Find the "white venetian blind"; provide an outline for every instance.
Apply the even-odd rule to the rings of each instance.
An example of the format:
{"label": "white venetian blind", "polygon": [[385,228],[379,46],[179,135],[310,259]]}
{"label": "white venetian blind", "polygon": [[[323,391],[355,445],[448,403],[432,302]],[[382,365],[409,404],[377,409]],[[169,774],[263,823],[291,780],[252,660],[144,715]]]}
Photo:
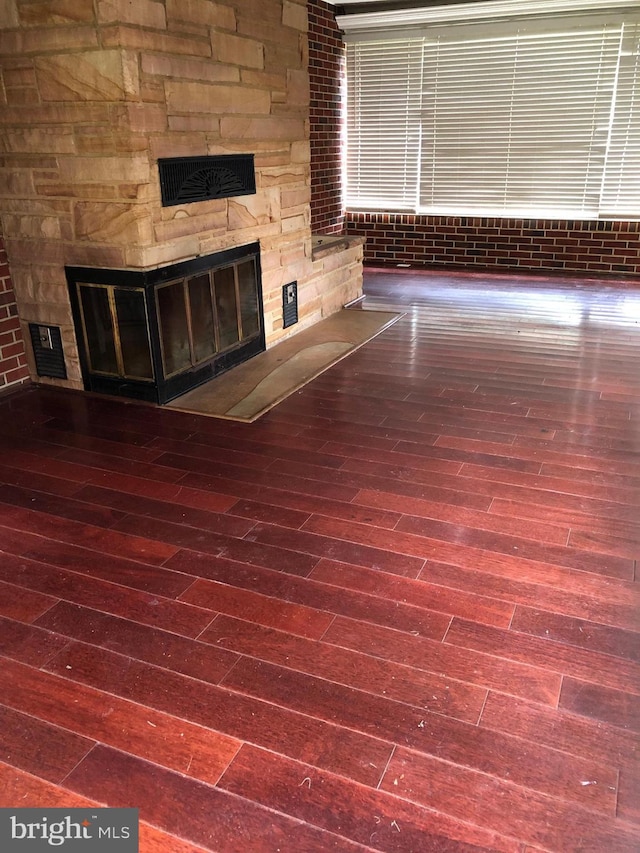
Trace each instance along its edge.
{"label": "white venetian blind", "polygon": [[371,208],[414,209],[416,205],[420,148],[420,111],[422,80],[422,40],[404,40],[352,44],[347,53],[347,154],[346,171],[347,195],[350,205]]}
{"label": "white venetian blind", "polygon": [[351,36],[347,44],[347,204],[351,209],[410,210],[426,213],[547,218],[640,218],[640,27],[637,11],[616,14],[546,15],[491,22],[424,25],[400,40],[391,34]]}
{"label": "white venetian blind", "polygon": [[640,218],[640,25],[625,25],[623,36],[615,100],[613,105],[610,137],[603,180],[601,212],[604,216]]}
{"label": "white venetian blind", "polygon": [[491,215],[590,217],[598,214],[612,98],[616,81],[621,25],[554,29],[539,24],[518,27],[514,33],[504,33],[504,28],[483,37],[456,33],[425,41],[421,207],[425,212],[452,212]]}

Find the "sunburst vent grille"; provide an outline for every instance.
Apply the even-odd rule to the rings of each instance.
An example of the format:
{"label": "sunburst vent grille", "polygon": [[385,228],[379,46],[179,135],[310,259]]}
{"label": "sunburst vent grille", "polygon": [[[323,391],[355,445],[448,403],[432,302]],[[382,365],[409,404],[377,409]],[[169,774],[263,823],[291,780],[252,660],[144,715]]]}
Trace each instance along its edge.
{"label": "sunburst vent grille", "polygon": [[246,155],[226,155],[197,157],[163,158],[158,160],[162,201],[162,206],[168,206],[243,195],[254,194],[256,190],[255,181],[254,154]]}

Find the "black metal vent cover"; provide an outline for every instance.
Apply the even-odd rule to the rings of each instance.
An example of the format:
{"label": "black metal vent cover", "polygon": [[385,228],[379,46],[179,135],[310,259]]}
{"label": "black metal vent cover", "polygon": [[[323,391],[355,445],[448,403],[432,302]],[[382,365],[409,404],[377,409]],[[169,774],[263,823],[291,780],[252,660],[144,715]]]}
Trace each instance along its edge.
{"label": "black metal vent cover", "polygon": [[254,161],[254,154],[244,155],[221,155],[197,157],[161,158],[158,162],[162,200],[163,207],[206,200],[252,194],[256,193]]}
{"label": "black metal vent cover", "polygon": [[55,326],[48,326],[30,323],[29,328],[36,366],[37,376],[66,379],[67,375],[60,328]]}

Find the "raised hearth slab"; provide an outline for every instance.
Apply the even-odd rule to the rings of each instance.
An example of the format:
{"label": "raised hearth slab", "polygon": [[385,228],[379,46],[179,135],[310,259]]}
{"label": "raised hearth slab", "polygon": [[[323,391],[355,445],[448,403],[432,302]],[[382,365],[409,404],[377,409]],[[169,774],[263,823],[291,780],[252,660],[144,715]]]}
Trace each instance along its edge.
{"label": "raised hearth slab", "polygon": [[247,422],[252,422],[315,377],[380,333],[403,315],[397,313],[352,309],[343,309],[228,372],[185,394],[168,404],[170,409]]}

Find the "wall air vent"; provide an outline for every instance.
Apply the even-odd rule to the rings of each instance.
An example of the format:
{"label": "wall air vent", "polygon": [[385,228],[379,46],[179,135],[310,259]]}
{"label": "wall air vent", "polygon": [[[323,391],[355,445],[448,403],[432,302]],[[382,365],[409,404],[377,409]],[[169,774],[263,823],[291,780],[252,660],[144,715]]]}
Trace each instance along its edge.
{"label": "wall air vent", "polygon": [[254,194],[256,190],[255,179],[254,154],[245,155],[229,155],[194,157],[162,158],[158,160],[162,202],[162,206],[168,206],[243,195]]}
{"label": "wall air vent", "polygon": [[56,326],[48,326],[30,323],[29,329],[38,376],[66,379],[67,375],[60,328]]}

